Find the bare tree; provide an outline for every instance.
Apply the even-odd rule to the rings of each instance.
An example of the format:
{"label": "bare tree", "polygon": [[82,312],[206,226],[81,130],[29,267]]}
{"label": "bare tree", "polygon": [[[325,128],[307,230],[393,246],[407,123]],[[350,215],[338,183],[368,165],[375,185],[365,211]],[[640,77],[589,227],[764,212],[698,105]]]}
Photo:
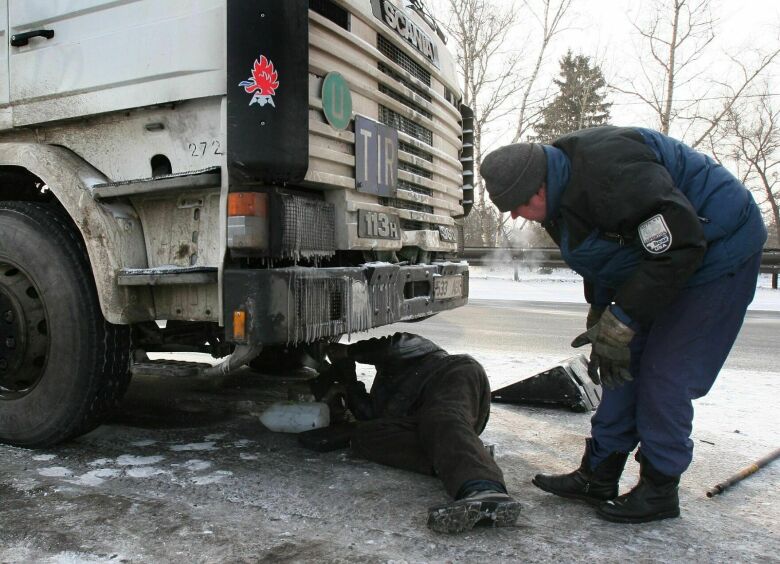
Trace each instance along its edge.
{"label": "bare tree", "polygon": [[[509,34],[516,23],[517,13],[513,5],[500,4],[489,0],[447,0],[450,17],[444,26],[455,44],[457,62],[464,80],[464,94],[463,103],[474,111],[474,163],[477,171],[481,162],[482,133],[491,122],[507,115],[511,110],[506,103],[517,93],[519,85],[517,74],[520,58],[519,53],[510,51],[507,47]],[[484,188],[478,180],[476,204],[484,204]]]}
{"label": "bare tree", "polygon": [[780,55],[780,47],[767,54],[758,53],[758,61],[751,67],[743,62],[744,54],[741,58],[729,57],[740,68],[741,78],[736,85],[720,82],[723,94],[723,106],[710,114],[695,112],[691,117],[687,118],[691,124],[698,120],[707,125],[699,135],[689,143],[694,149],[706,142],[711,140],[713,135],[717,135],[717,131],[720,127],[722,121],[733,113],[734,106],[750,92],[750,88],[754,81],[760,77]]}
{"label": "bare tree", "polygon": [[572,4],[572,0],[525,0],[525,3],[541,27],[542,33],[536,56],[534,65],[530,73],[525,77],[522,97],[518,111],[517,124],[512,143],[517,142],[527,135],[528,131],[539,116],[544,105],[541,100],[534,101],[530,99],[547,51],[555,36],[565,30],[564,23],[565,17]]}
{"label": "bare tree", "polygon": [[759,193],[759,204],[768,211],[769,219],[767,223],[774,227],[774,239],[780,241],[780,108],[773,104],[773,99],[768,90],[764,90],[759,97],[744,105],[738,110],[732,105],[728,108],[726,121],[731,138],[731,148],[729,156],[737,163],[737,169],[742,181]]}
{"label": "bare tree", "polygon": [[[639,55],[642,59],[640,79],[627,79],[627,88],[612,84],[614,90],[636,97],[645,103],[657,117],[659,130],[667,135],[675,122],[681,125],[680,137],[696,148],[703,144],[713,145],[713,140],[721,135],[718,130],[734,105],[749,91],[751,85],[766,72],[770,65],[780,54],[780,48],[759,55],[752,64],[746,63],[744,52],[738,57],[726,55],[740,70],[740,78],[730,82],[704,76],[706,65],[702,65],[702,59],[715,36],[716,21],[712,16],[712,0],[652,0],[650,9],[641,12],[650,15],[641,23],[634,21],[633,25],[647,49]],[[713,99],[722,103],[713,104]]]}
{"label": "bare tree", "polygon": [[[516,130],[511,142],[515,143],[527,137],[534,124],[541,119],[541,113],[547,102],[547,95],[540,95],[536,100],[532,98],[538,77],[548,51],[555,37],[566,30],[565,24],[566,16],[574,0],[524,0],[525,4],[541,28],[541,39],[537,47],[533,66],[523,79],[522,94],[517,112]],[[512,233],[515,227],[515,222],[509,214],[501,214],[496,231],[496,240],[503,244],[509,244],[513,239]],[[528,226],[527,222],[521,225],[519,231]]]}
{"label": "bare tree", "polygon": [[[528,70],[522,68],[521,62],[529,59],[512,39],[520,34],[527,37],[532,31],[517,28],[524,11],[512,4],[501,0],[443,0],[450,15],[443,26],[453,41],[458,63],[464,82],[464,103],[474,110],[474,162],[477,173],[482,160],[484,135],[489,126],[512,115],[520,116],[517,122],[518,135],[523,135],[528,127],[527,115],[532,104],[530,98],[547,49],[554,36],[562,30],[562,20],[573,0],[523,0],[523,8],[530,11],[542,27],[542,38],[533,68]],[[503,217],[486,199],[483,181],[477,176],[475,180],[475,204],[466,220],[466,239],[486,245],[506,242],[508,233],[507,216]],[[540,110],[544,100],[536,101]],[[519,95],[520,108],[516,103]],[[481,233],[481,239],[475,239]]]}
{"label": "bare tree", "polygon": [[491,123],[505,116],[513,110],[509,105],[519,89],[518,72],[521,54],[508,48],[510,34],[517,22],[518,14],[513,4],[501,3],[491,0],[444,0],[448,14],[444,27],[453,42],[458,66],[463,79],[463,103],[471,108],[474,113],[473,159],[476,174],[474,178],[475,203],[464,224],[464,235],[467,245],[494,245],[498,212],[486,201],[484,186],[478,173],[482,158],[483,135]]}
{"label": "bare tree", "polygon": [[675,98],[678,89],[688,84],[700,75],[700,71],[695,70],[695,65],[714,38],[714,21],[711,15],[711,0],[653,0],[647,21],[643,22],[634,21],[632,25],[644,41],[649,55],[647,64],[641,64],[642,76],[639,84],[633,79],[628,79],[629,87],[625,88],[614,86],[615,90],[637,97],[648,105],[657,117],[660,131],[668,135],[672,123],[679,113],[693,106],[690,102],[678,104]]}

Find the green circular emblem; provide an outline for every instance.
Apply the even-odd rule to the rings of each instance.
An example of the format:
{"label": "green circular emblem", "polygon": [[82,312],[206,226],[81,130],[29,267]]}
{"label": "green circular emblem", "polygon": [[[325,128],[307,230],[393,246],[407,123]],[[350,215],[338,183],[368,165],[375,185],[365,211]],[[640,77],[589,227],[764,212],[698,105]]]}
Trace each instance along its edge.
{"label": "green circular emblem", "polygon": [[323,109],[326,119],[330,125],[337,129],[346,129],[352,117],[352,104],[351,95],[348,84],[341,74],[337,72],[330,72],[325,76],[321,91]]}

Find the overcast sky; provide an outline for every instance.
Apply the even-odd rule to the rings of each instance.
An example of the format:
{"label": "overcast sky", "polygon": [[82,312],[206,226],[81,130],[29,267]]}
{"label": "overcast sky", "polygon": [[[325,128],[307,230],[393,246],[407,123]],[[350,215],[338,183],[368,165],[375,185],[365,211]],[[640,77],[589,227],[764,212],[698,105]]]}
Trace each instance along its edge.
{"label": "overcast sky", "polygon": [[[536,84],[542,90],[550,85],[560,68],[558,62],[569,48],[576,54],[587,55],[600,64],[608,82],[625,84],[625,79],[641,76],[641,65],[637,53],[641,47],[647,48],[630,23],[646,14],[648,0],[575,0],[567,18],[567,30],[556,37],[548,52],[543,70]],[[712,0],[716,39],[707,49],[707,57],[700,61],[697,71],[702,73],[696,84],[698,94],[710,85],[712,98],[720,95],[714,80],[722,80],[736,84],[739,80],[737,67],[726,54],[732,54],[748,65],[756,59],[756,48],[767,52],[780,46],[780,0]],[[612,93],[608,99],[614,104],[612,108],[612,123],[619,125],[638,125],[658,127],[657,119],[648,111],[647,106],[636,98]],[[537,54],[539,39],[529,34],[540,33],[538,24],[528,16],[514,40],[520,47],[525,40],[529,68]],[[502,124],[495,124],[492,132],[485,140],[490,147],[510,141],[515,125],[509,119]],[[772,91],[780,97],[780,61],[776,61],[766,77],[774,77]],[[520,13],[528,13],[523,8],[523,0],[492,0],[496,6],[507,7],[516,6]],[[692,97],[682,89],[676,93],[676,98]],[[431,5],[448,4],[447,0],[432,0]],[[539,6],[541,0],[528,0],[529,4]]]}
{"label": "overcast sky", "polygon": [[[567,48],[592,56],[601,62],[608,81],[636,73],[638,63],[636,55],[639,39],[630,22],[642,17],[642,7],[648,4],[639,0],[575,0],[570,21],[569,31],[559,37],[554,46],[553,60],[558,60]],[[707,49],[709,57],[700,64],[701,70],[719,78],[734,68],[726,53],[737,55],[748,63],[751,49],[762,48],[766,51],[780,44],[780,0],[713,0],[713,15],[716,19],[716,38]],[[642,104],[630,99],[616,99],[612,112],[614,121],[627,123],[644,117]],[[777,77],[780,66],[780,61],[771,71]]]}

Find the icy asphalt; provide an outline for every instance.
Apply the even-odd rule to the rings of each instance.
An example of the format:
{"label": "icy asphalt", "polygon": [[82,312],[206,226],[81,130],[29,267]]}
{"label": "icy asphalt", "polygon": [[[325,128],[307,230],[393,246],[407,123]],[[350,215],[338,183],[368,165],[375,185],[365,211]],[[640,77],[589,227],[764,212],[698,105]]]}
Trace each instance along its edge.
{"label": "icy asphalt", "polygon": [[[259,424],[255,415],[271,402],[286,395],[288,386],[258,378],[239,377],[217,389],[191,382],[136,378],[119,415],[109,424],[72,443],[40,452],[0,446],[0,562],[448,562],[556,562],[561,561],[780,562],[780,460],[722,495],[708,500],[705,490],[780,445],[778,354],[776,344],[780,334],[780,291],[759,288],[759,297],[729,362],[711,393],[696,403],[695,461],[681,482],[682,519],[637,526],[616,525],[598,520],[590,507],[558,499],[531,486],[530,478],[539,471],[570,471],[579,463],[589,415],[536,407],[496,405],[483,439],[494,445],[509,488],[524,506],[518,526],[510,529],[480,529],[463,536],[438,536],[425,529],[425,508],[446,498],[437,480],[378,466],[341,452],[318,454],[299,448],[294,436],[270,433]],[[585,307],[579,303],[580,287],[564,276],[556,282],[472,279],[472,305],[419,323],[395,326],[379,332],[414,331],[435,339],[452,352],[470,352],[485,365],[495,387],[544,368],[572,352],[564,345],[582,324]],[[621,485],[624,491],[636,481],[637,466],[631,459]],[[370,381],[368,368],[361,375]]]}

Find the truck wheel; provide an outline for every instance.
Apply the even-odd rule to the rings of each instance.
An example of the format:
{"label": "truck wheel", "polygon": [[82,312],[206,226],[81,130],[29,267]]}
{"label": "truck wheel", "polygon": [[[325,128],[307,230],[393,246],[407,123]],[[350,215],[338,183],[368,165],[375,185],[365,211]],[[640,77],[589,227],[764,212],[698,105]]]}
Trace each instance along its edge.
{"label": "truck wheel", "polygon": [[28,202],[0,202],[0,441],[26,447],[43,447],[64,441],[89,431],[98,425],[111,408],[117,405],[129,383],[130,331],[128,327],[110,324],[103,318],[86,252],[79,233],[63,213],[48,205]]}

